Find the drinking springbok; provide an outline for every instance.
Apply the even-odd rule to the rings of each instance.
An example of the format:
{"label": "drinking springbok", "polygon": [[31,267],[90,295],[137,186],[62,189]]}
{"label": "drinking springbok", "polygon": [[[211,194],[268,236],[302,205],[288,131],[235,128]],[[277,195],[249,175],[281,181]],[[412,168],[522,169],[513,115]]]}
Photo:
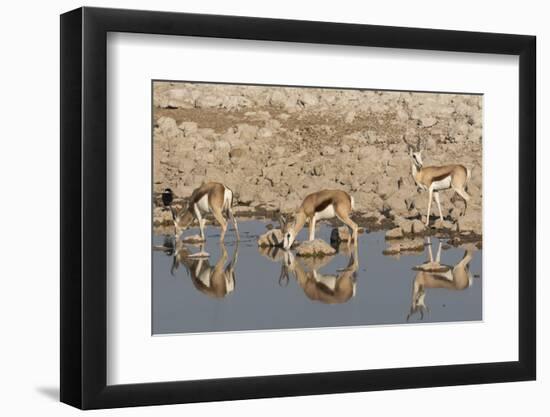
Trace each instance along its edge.
{"label": "drinking springbok", "polygon": [[182,232],[191,225],[194,219],[198,220],[201,239],[205,240],[205,234],[204,232],[206,221],[202,214],[212,213],[214,217],[221,227],[220,241],[223,241],[227,228],[227,221],[225,220],[224,213],[230,218],[234,225],[237,240],[240,239],[236,220],[233,215],[232,211],[233,197],[233,192],[223,184],[215,182],[208,182],[195,189],[189,199],[188,205],[178,213],[173,209],[172,214],[174,222],[176,238],[179,238]]}
{"label": "drinking springbok", "polygon": [[425,303],[426,289],[437,288],[441,288],[460,291],[470,287],[472,283],[472,275],[468,268],[471,261],[475,250],[473,246],[468,246],[465,250],[463,258],[454,266],[445,265],[440,263],[442,244],[440,241],[435,262],[433,258],[431,243],[428,238],[428,251],[429,257],[427,262],[415,268],[418,272],[413,280],[412,289],[412,300],[409,314],[407,316],[407,322],[416,312],[420,312],[420,318],[423,319],[424,311],[430,311]]}
{"label": "drinking springbok", "polygon": [[357,239],[358,225],[349,217],[354,207],[354,199],[347,193],[340,190],[323,190],[307,195],[297,211],[293,222],[287,222],[283,215],[280,218],[283,234],[283,248],[287,250],[291,247],[296,237],[304,226],[306,222],[309,222],[309,241],[314,240],[315,236],[315,226],[317,221],[336,217],[346,225],[351,228],[353,233],[352,238],[356,245]]}
{"label": "drinking springbok", "polygon": [[418,142],[416,152],[409,144],[409,155],[411,159],[411,170],[414,181],[418,187],[429,192],[426,225],[428,227],[431,211],[431,204],[434,196],[438,207],[440,218],[443,222],[443,218],[440,201],[439,192],[444,190],[453,189],[464,201],[465,206],[463,216],[466,212],[467,204],[470,198],[466,191],[466,187],[471,177],[471,170],[460,164],[453,164],[441,166],[430,166],[424,167],[422,159],[421,152]]}

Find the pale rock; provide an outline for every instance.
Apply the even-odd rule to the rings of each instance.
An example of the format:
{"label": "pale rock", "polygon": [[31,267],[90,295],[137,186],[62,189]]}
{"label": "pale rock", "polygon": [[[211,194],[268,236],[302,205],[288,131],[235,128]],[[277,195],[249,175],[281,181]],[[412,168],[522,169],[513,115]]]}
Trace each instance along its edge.
{"label": "pale rock", "polygon": [[236,147],[230,150],[230,158],[233,159],[243,158],[247,156],[248,154],[248,149],[245,147]]}
{"label": "pale rock", "polygon": [[437,123],[437,119],[434,117],[422,117],[420,120],[422,127],[426,127],[425,128],[433,126]]}
{"label": "pale rock", "polygon": [[219,107],[222,105],[223,101],[221,97],[219,97],[212,95],[203,95],[199,97],[198,97],[195,102],[195,107],[200,108],[210,108]]}
{"label": "pale rock", "polygon": [[198,131],[198,124],[195,122],[188,121],[184,121],[178,126],[180,130],[182,130],[185,136],[187,136]]}
{"label": "pale rock", "polygon": [[231,150],[231,145],[226,141],[221,140],[214,142],[214,149],[220,151],[225,151],[229,152],[230,148]]}
{"label": "pale rock", "polygon": [[158,129],[161,134],[165,137],[169,139],[177,138],[182,136],[182,132],[178,127],[176,121],[172,118],[163,116],[158,119],[156,123]]}
{"label": "pale rock", "polygon": [[422,252],[424,249],[424,245],[425,247],[424,241],[421,239],[410,239],[412,240],[407,239],[400,242],[400,249],[401,253],[406,252]]}
{"label": "pale rock", "polygon": [[324,241],[320,239],[316,239],[312,241],[306,241],[301,243],[296,250],[296,255],[304,257],[315,256],[322,256],[333,255],[337,252],[335,249]]}
{"label": "pale rock", "polygon": [[433,224],[436,229],[449,230],[453,230],[455,227],[456,226],[452,223],[446,220],[442,220],[438,218]]}
{"label": "pale rock", "polygon": [[239,139],[240,139],[246,142],[253,141],[258,133],[259,128],[257,126],[246,124],[240,124],[237,126],[237,130],[236,135],[238,135]]}
{"label": "pale rock", "polygon": [[258,129],[257,136],[260,140],[261,139],[271,138],[273,135],[273,130],[269,128],[265,127]]}
{"label": "pale rock", "polygon": [[396,228],[389,230],[386,232],[385,237],[387,240],[394,239],[399,239],[403,238],[403,229],[402,231],[401,227],[396,227]]}
{"label": "pale rock", "polygon": [[226,109],[230,111],[252,106],[253,104],[252,100],[242,96],[228,96],[223,99],[221,106]]}
{"label": "pale rock", "polygon": [[412,221],[412,233],[415,234],[421,234],[425,232],[426,227],[424,223],[420,220],[416,219]]}
{"label": "pale rock", "polygon": [[280,157],[284,156],[287,152],[287,150],[282,146],[277,146],[272,149],[272,155],[277,156],[275,157]]}
{"label": "pale rock", "polygon": [[350,112],[346,113],[344,120],[345,123],[350,124],[354,122],[356,116],[356,112],[354,111],[348,111]]}
{"label": "pale rock", "polygon": [[321,152],[321,155],[326,156],[332,156],[336,154],[336,150],[333,148],[329,146],[324,146]]}
{"label": "pale rock", "polygon": [[313,106],[318,104],[318,98],[315,94],[306,91],[300,94],[299,99],[302,104],[307,107],[308,106]]}

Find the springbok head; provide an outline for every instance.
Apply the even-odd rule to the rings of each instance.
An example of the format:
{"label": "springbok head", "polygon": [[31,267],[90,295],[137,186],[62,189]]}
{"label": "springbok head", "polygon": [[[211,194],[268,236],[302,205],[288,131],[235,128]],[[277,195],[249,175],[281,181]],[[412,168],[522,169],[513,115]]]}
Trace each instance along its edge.
{"label": "springbok head", "polygon": [[282,245],[285,250],[289,250],[294,242],[297,236],[295,226],[295,221],[288,221],[283,215],[279,213],[278,218],[283,236],[283,245]]}
{"label": "springbok head", "polygon": [[409,156],[410,157],[412,161],[418,169],[421,169],[423,165],[422,154],[422,145],[420,137],[419,139],[418,137],[417,142],[415,146],[411,145],[404,137],[403,139],[406,144],[407,144]]}
{"label": "springbok head", "polygon": [[187,229],[191,223],[193,219],[193,215],[189,210],[189,204],[186,204],[183,208],[178,211],[174,208],[170,206],[174,226],[176,239],[178,239],[181,235],[185,229]]}

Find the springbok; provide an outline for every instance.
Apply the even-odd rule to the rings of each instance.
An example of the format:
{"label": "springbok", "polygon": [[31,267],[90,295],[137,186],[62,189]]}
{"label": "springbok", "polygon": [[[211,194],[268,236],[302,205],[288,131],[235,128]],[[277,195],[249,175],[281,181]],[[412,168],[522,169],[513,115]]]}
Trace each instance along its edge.
{"label": "springbok", "polygon": [[182,244],[181,255],[179,250],[174,256],[171,272],[173,276],[180,264],[184,265],[187,272],[189,274],[196,289],[209,296],[215,298],[222,298],[234,291],[236,276],[235,271],[238,258],[238,243],[235,247],[232,258],[226,266],[226,263],[229,258],[227,250],[224,244],[220,242],[221,256],[212,268],[207,258],[190,258],[186,248]]}
{"label": "springbok", "polygon": [[409,314],[407,316],[407,321],[418,311],[422,320],[425,311],[430,311],[425,303],[425,289],[440,288],[461,291],[471,286],[472,282],[472,275],[469,269],[469,264],[472,260],[475,249],[471,246],[466,248],[463,258],[454,266],[443,265],[440,263],[442,244],[440,241],[435,262],[433,258],[431,243],[430,241],[428,247],[429,258],[428,262],[415,268],[418,272],[413,280],[412,291],[412,300]]}
{"label": "springbok", "polygon": [[424,166],[418,141],[416,151],[413,151],[413,147],[407,143],[409,147],[409,155],[411,159],[411,170],[413,178],[417,186],[421,189],[429,191],[426,224],[428,227],[430,216],[432,199],[435,197],[439,212],[440,218],[443,222],[443,218],[440,201],[439,192],[444,190],[453,189],[464,201],[465,206],[463,216],[466,212],[467,208],[467,204],[470,198],[466,191],[466,187],[471,177],[471,170],[463,165],[459,164],[453,164],[441,166]]}
{"label": "springbok", "polygon": [[212,213],[214,217],[221,227],[220,241],[223,241],[227,228],[227,222],[224,217],[224,211],[233,223],[237,239],[240,240],[237,223],[232,213],[233,193],[230,189],[221,183],[213,182],[208,182],[195,189],[189,199],[188,205],[178,213],[172,208],[172,213],[175,229],[176,238],[178,239],[182,232],[191,225],[195,218],[198,220],[201,239],[205,241],[205,234],[204,232],[206,221],[202,214]]}
{"label": "springbok", "polygon": [[351,255],[347,267],[335,274],[321,274],[318,270],[328,264],[332,258],[325,257],[321,259],[317,259],[309,260],[311,270],[306,270],[300,261],[296,260],[291,251],[285,251],[281,269],[281,274],[279,278],[279,285],[285,282],[287,286],[289,279],[289,271],[294,274],[298,283],[306,295],[311,300],[327,304],[340,304],[348,301],[356,294],[356,272],[358,268],[357,253],[357,245],[354,250]]}
{"label": "springbok", "polygon": [[309,240],[315,240],[315,226],[317,221],[336,217],[353,230],[352,240],[357,244],[357,239],[358,225],[349,217],[354,207],[354,198],[345,192],[340,190],[324,190],[307,195],[298,210],[296,211],[294,221],[289,223],[282,215],[279,219],[281,223],[283,235],[283,247],[286,251],[291,247],[298,234],[304,226],[306,222],[309,222]]}

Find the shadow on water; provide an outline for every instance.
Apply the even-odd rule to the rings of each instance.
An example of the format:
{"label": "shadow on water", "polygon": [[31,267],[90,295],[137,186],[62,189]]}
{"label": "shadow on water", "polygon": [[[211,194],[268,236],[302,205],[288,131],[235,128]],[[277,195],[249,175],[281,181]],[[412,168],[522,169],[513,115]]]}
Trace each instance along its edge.
{"label": "shadow on water", "polygon": [[[198,245],[185,244],[171,236],[154,236],[153,267],[153,334],[223,331],[330,327],[368,325],[399,324],[413,321],[438,322],[482,320],[482,281],[471,277],[481,275],[481,252],[472,247],[458,248],[447,246],[444,241],[434,238],[426,243],[426,255],[418,253],[396,258],[382,255],[386,245],[383,232],[361,234],[357,247],[340,244],[335,255],[318,258],[303,258],[279,248],[258,248],[256,239],[267,230],[268,223],[256,220],[240,222],[241,241],[237,242],[229,232],[223,245],[219,241],[219,232],[214,226],[206,229],[206,242]],[[328,242],[332,228],[325,224],[319,226],[318,237]],[[434,244],[438,247],[435,260],[431,251]],[[303,231],[297,238],[304,241],[307,237]],[[441,263],[442,253],[446,263]]]}

